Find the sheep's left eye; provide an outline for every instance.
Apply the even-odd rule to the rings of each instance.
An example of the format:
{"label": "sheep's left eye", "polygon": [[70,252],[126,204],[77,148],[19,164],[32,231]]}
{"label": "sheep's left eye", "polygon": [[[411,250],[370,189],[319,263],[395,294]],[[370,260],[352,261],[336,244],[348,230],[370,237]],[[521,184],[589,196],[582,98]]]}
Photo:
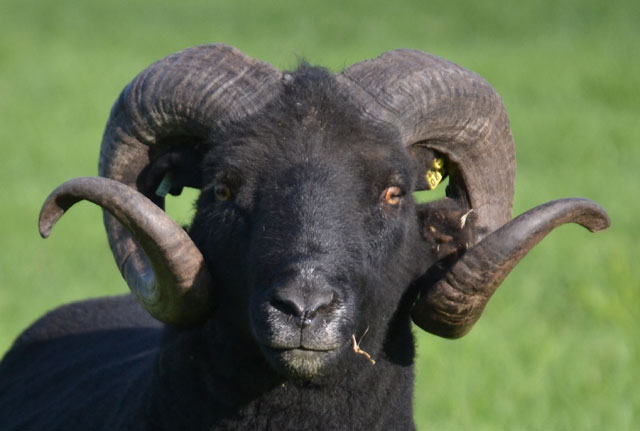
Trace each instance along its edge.
{"label": "sheep's left eye", "polygon": [[223,184],[217,184],[214,188],[214,194],[217,200],[220,201],[226,201],[230,199],[232,194],[230,188],[227,186]]}
{"label": "sheep's left eye", "polygon": [[404,194],[403,190],[399,187],[395,186],[391,186],[386,189],[383,193],[383,198],[386,203],[392,206],[396,206],[400,204],[401,201]]}

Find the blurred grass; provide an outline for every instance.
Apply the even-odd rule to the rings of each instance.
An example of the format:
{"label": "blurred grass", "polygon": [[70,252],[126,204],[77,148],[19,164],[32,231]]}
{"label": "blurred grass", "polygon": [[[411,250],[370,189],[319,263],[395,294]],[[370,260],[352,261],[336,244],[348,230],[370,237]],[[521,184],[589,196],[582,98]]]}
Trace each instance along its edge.
{"label": "blurred grass", "polygon": [[[639,200],[640,130],[640,4],[635,0],[571,0],[524,2],[424,1],[386,2],[374,0],[305,2],[272,1],[55,1],[5,0],[0,6],[0,161],[0,352],[4,352],[18,333],[46,310],[72,300],[127,291],[106,245],[99,210],[83,203],[62,220],[46,243],[38,237],[36,223],[39,207],[49,191],[67,178],[95,174],[100,138],[111,105],[126,82],[150,63],[187,46],[222,41],[282,68],[294,67],[300,57],[336,70],[398,46],[421,49],[450,59],[486,77],[502,95],[510,116],[517,149],[518,169],[514,214],[560,196],[587,196],[599,202],[610,212],[612,228],[594,236],[575,226],[562,227],[542,242],[509,276],[470,335],[454,342],[419,333],[415,416],[421,430],[545,429],[628,430],[640,428],[640,336],[638,317],[640,306]],[[170,205],[172,212],[185,220],[194,194]]]}

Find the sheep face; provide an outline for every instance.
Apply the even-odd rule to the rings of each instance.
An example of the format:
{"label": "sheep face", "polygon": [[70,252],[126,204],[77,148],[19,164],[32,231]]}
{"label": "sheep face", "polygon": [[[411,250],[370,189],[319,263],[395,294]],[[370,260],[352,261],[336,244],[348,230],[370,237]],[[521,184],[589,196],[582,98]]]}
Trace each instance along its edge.
{"label": "sheep face", "polygon": [[[381,348],[388,325],[414,272],[407,263],[415,245],[408,239],[418,238],[414,205],[411,197],[412,183],[409,158],[393,131],[363,121],[346,98],[335,92],[330,75],[318,69],[307,69],[298,73],[280,99],[261,114],[229,128],[205,163],[205,183],[191,233],[218,282],[223,304],[238,313],[237,325],[244,326],[245,334],[253,338],[269,363],[284,374],[306,379],[330,374],[336,362],[353,358],[352,335],[359,338],[367,331],[363,344],[375,355]],[[245,324],[244,309],[250,314],[249,325]]]}

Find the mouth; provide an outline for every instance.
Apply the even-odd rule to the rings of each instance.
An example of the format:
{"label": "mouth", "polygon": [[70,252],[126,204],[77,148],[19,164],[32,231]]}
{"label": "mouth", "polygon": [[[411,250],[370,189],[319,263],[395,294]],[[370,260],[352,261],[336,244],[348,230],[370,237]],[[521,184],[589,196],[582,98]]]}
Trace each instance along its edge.
{"label": "mouth", "polygon": [[337,361],[343,351],[349,347],[349,341],[348,341],[336,347],[318,348],[309,348],[301,346],[290,348],[283,348],[262,346],[262,350],[265,357],[274,368],[286,376],[302,380],[312,380],[315,378],[326,376],[328,372]]}

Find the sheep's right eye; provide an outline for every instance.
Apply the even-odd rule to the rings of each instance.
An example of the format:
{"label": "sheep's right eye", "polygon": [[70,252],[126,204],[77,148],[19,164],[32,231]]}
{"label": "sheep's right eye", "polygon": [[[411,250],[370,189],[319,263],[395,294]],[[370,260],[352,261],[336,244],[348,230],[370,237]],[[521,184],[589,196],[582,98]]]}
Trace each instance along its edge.
{"label": "sheep's right eye", "polygon": [[385,202],[389,205],[394,207],[399,205],[402,199],[404,194],[403,190],[399,187],[395,186],[391,186],[384,190],[383,194],[383,198]]}
{"label": "sheep's right eye", "polygon": [[232,195],[231,191],[229,187],[223,184],[217,184],[214,188],[214,192],[215,198],[219,201],[226,201],[230,199]]}

